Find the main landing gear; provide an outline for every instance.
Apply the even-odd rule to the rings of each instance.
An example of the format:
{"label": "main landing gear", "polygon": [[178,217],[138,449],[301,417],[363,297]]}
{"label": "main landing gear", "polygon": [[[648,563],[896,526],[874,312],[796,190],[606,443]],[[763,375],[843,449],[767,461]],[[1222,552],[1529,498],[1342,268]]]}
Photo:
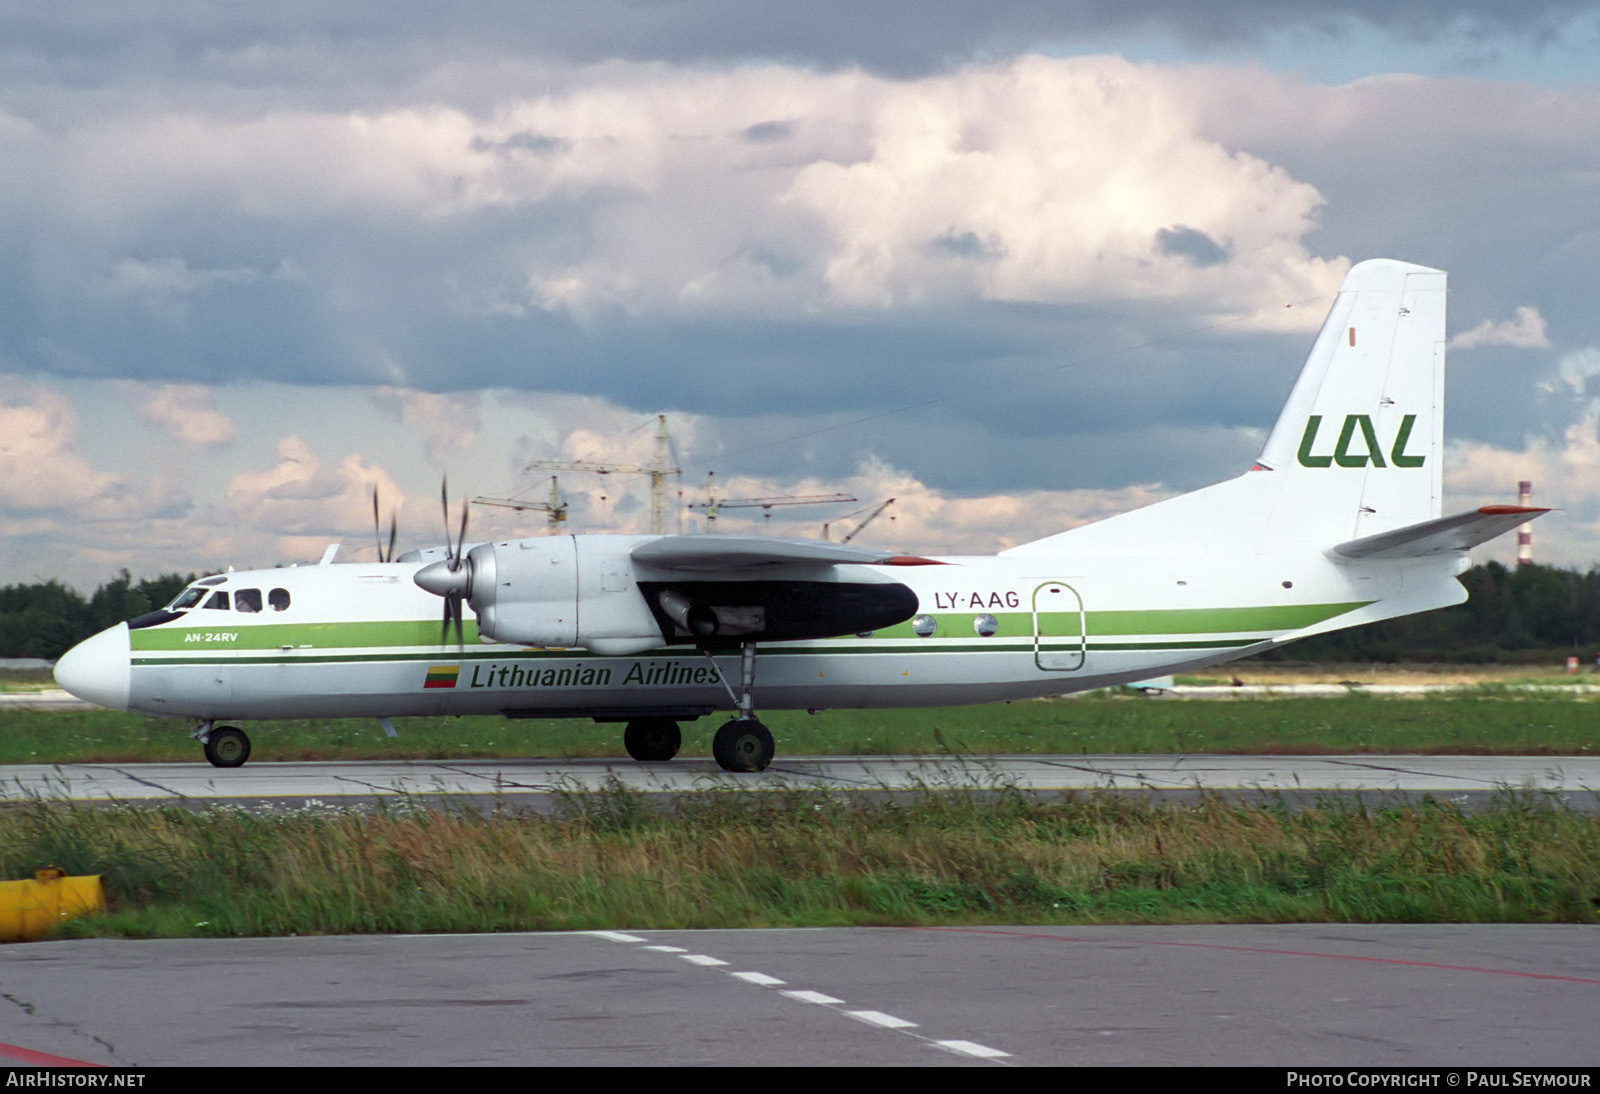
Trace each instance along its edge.
{"label": "main landing gear", "polygon": [[221,768],[234,768],[242,766],[250,757],[251,745],[248,737],[242,730],[232,726],[213,728],[213,722],[206,721],[199,724],[192,736],[203,743],[204,755],[212,765]]}
{"label": "main landing gear", "polygon": [[[729,686],[729,694],[734,700],[739,716],[720,727],[713,739],[713,757],[722,769],[734,772],[758,772],[764,770],[775,757],[775,743],[769,730],[755,717],[753,698],[755,667],[755,642],[741,644],[741,687],[736,695]],[[715,664],[708,649],[705,656]]]}
{"label": "main landing gear", "polygon": [[629,756],[638,761],[667,761],[672,759],[680,749],[682,738],[680,727],[676,721],[663,717],[648,717],[633,720],[627,723],[624,735],[624,744]]}

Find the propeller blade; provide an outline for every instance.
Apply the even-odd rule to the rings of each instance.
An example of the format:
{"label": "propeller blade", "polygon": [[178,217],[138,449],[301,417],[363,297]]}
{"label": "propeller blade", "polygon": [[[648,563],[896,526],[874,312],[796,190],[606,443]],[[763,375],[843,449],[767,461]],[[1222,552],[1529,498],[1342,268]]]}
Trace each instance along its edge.
{"label": "propeller blade", "polygon": [[[450,535],[450,517],[448,503],[448,493],[447,476],[442,476],[441,483],[441,499],[443,522],[446,538],[446,546],[448,552]],[[451,569],[456,568],[452,564]]]}
{"label": "propeller blade", "polygon": [[394,561],[396,553],[397,529],[397,515],[391,515],[391,529],[387,551],[386,555],[380,555],[380,561],[389,562]]}
{"label": "propeller blade", "polygon": [[374,484],[373,495],[373,512],[375,533],[378,549],[378,559],[380,563],[386,561],[384,554],[381,533],[380,507],[377,486]]}

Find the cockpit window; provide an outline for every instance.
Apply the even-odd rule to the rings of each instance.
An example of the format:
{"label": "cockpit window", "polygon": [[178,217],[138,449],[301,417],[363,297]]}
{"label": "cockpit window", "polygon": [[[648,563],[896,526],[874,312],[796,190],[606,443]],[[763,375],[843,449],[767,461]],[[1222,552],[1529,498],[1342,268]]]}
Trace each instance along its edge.
{"label": "cockpit window", "polygon": [[262,598],[260,589],[241,589],[236,591],[234,595],[235,609],[243,613],[259,613],[262,609]]}
{"label": "cockpit window", "polygon": [[273,611],[284,611],[290,606],[290,593],[284,588],[273,588],[268,595],[268,603]]}
{"label": "cockpit window", "polygon": [[191,608],[201,600],[205,594],[206,590],[196,585],[185,590],[171,603],[168,610],[179,611]]}
{"label": "cockpit window", "polygon": [[229,592],[220,590],[212,594],[211,598],[202,606],[206,609],[213,609],[228,610],[230,605],[229,602]]}

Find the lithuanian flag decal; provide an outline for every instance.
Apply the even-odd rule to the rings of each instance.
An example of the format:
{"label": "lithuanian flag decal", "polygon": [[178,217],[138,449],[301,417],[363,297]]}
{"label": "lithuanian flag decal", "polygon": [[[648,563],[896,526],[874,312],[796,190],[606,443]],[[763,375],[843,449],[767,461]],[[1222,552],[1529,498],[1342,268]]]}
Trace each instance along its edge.
{"label": "lithuanian flag decal", "polygon": [[455,688],[461,667],[452,665],[431,666],[428,670],[424,685],[424,689],[441,688]]}

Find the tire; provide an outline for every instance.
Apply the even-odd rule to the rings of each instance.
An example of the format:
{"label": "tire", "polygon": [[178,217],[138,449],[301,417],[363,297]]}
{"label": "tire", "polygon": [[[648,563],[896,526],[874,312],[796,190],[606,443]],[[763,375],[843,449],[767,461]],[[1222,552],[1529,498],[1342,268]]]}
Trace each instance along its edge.
{"label": "tire", "polygon": [[211,731],[204,745],[204,753],[207,760],[214,766],[221,768],[236,768],[241,766],[250,758],[251,746],[248,736],[236,727],[222,727]]}
{"label": "tire", "polygon": [[761,772],[770,764],[775,754],[775,743],[769,730],[759,721],[752,719],[735,719],[722,726],[713,739],[713,756],[721,768],[734,772]]}
{"label": "tire", "polygon": [[635,760],[645,762],[661,762],[671,760],[681,748],[682,736],[678,723],[668,718],[638,718],[627,724],[624,735],[624,743],[627,753]]}

